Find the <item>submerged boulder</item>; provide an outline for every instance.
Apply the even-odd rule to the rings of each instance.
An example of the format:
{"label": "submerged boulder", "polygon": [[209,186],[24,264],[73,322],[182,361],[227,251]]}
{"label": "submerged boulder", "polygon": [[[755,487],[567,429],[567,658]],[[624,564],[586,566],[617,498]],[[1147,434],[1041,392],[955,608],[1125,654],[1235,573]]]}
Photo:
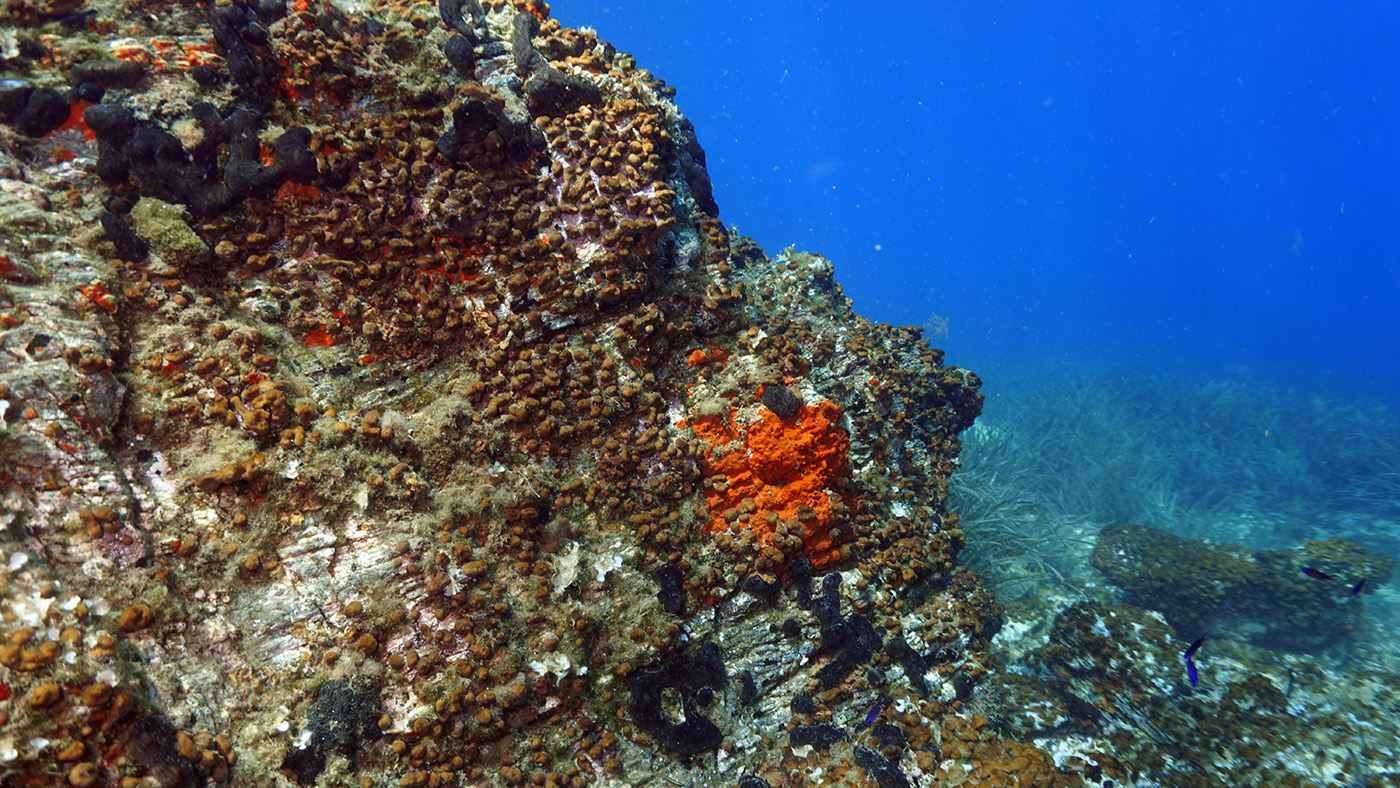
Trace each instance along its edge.
{"label": "submerged boulder", "polygon": [[1252,551],[1236,545],[1220,545],[1180,537],[1152,528],[1118,524],[1103,528],[1091,555],[1091,562],[1108,580],[1124,590],[1127,601],[1161,612],[1172,626],[1191,638],[1210,632],[1234,632],[1269,648],[1303,652],[1320,650],[1351,636],[1360,612],[1351,593],[1364,580],[1357,593],[1364,593],[1390,578],[1394,560],[1366,552],[1358,546],[1340,539],[1311,542],[1290,550]]}

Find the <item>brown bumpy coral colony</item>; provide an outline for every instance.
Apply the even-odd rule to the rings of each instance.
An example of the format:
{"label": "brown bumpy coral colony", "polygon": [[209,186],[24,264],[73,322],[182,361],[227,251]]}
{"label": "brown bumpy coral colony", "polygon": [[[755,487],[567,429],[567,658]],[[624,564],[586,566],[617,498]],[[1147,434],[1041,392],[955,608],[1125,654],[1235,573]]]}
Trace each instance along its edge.
{"label": "brown bumpy coral colony", "polygon": [[904,784],[915,778],[1003,785],[1075,784],[1040,752],[1002,739],[962,707],[988,668],[998,612],[976,577],[955,565],[961,531],[944,505],[959,438],[981,409],[978,383],[910,329],[871,324],[853,315],[824,258],[790,252],[775,260],[720,225],[700,147],[665,86],[590,31],[561,28],[544,3],[444,0],[437,6],[377,0],[352,11],[308,0],[87,6],[8,0],[4,13],[18,31],[0,106],[4,137],[0,312],[8,355],[3,380],[6,595],[0,772],[11,785],[656,785],[663,775],[711,785]]}

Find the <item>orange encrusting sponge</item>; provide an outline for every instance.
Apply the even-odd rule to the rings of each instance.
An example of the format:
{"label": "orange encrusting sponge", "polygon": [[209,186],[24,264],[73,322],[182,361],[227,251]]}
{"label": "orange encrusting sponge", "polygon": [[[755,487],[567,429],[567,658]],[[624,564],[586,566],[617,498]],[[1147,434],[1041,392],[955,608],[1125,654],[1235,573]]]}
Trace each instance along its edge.
{"label": "orange encrusting sponge", "polygon": [[[816,569],[837,562],[839,541],[830,534],[836,522],[827,492],[835,489],[836,480],[845,474],[850,440],[846,431],[838,426],[839,407],[830,402],[821,402],[801,407],[792,417],[784,419],[763,408],[760,421],[738,431],[719,416],[704,416],[691,422],[695,433],[711,445],[705,454],[705,471],[709,476],[722,475],[728,480],[723,493],[711,487],[705,492],[712,519],[706,533],[748,527],[765,547],[773,544],[775,526],[766,515],[773,513],[782,521],[801,521],[802,549],[784,553],[806,555]],[[726,514],[745,508],[744,499],[752,499],[756,506],[745,521],[726,519]],[[717,452],[715,447],[733,443],[725,454]]]}

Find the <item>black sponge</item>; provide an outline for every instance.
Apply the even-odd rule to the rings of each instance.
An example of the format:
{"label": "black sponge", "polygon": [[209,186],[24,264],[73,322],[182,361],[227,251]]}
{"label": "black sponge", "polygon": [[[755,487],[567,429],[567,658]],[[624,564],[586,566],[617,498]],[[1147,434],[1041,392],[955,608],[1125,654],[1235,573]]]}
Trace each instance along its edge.
{"label": "black sponge", "polygon": [[31,137],[41,137],[57,129],[69,118],[69,104],[62,94],[51,88],[35,88],[29,95],[24,109],[15,117],[14,126],[21,134]]}
{"label": "black sponge", "polygon": [[798,412],[803,404],[801,397],[791,389],[781,384],[765,384],[761,397],[762,403],[771,411],[781,418],[790,418]]}
{"label": "black sponge", "polygon": [[[631,699],[630,707],[634,722],[664,746],[680,755],[693,755],[716,748],[722,743],[723,735],[719,728],[699,712],[697,701],[702,689],[722,690],[725,682],[724,668],[718,645],[707,641],[693,655],[679,654],[657,669],[638,674],[630,680]],[[662,704],[662,693],[669,688],[676,689],[680,696],[683,718],[680,722],[671,722]]]}

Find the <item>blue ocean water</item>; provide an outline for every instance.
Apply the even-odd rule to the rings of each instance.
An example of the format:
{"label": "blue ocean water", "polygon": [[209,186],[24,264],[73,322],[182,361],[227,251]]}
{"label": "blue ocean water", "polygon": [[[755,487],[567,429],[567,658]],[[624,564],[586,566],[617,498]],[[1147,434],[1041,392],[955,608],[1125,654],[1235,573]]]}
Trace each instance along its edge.
{"label": "blue ocean water", "polygon": [[589,26],[672,85],[706,149],[722,219],[774,253],[789,245],[828,255],[859,312],[873,320],[912,325],[947,318],[949,361],[976,369],[1026,362],[1151,371],[1185,369],[1204,378],[1268,382],[1321,391],[1363,391],[1389,398],[1400,393],[1400,68],[1400,7],[1380,2],[1113,3],[1089,0],[1060,3],[743,3],[730,0],[564,0],[553,12],[567,26]]}

